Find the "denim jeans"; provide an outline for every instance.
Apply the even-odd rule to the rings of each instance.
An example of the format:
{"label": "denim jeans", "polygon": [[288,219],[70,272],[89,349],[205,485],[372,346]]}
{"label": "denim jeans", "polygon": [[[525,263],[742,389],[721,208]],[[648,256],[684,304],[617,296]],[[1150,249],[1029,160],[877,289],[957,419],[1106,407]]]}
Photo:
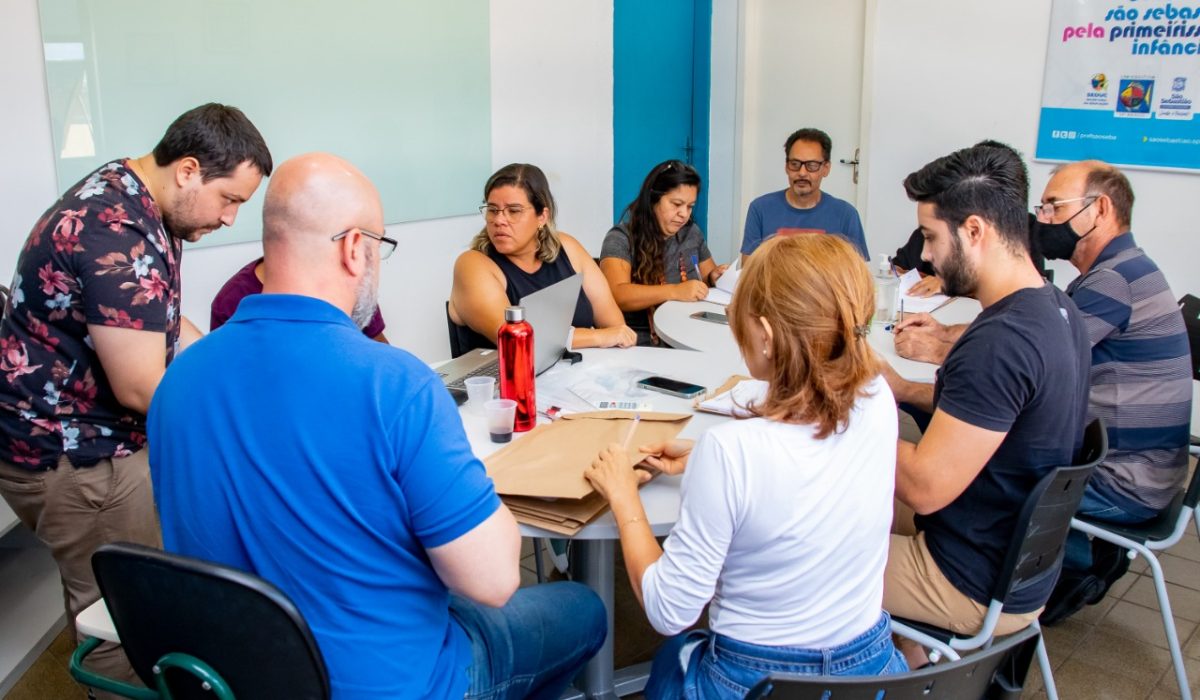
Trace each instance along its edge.
{"label": "denim jeans", "polygon": [[452,596],[450,612],[466,632],[472,644],[473,662],[468,671],[469,683],[465,698],[495,700],[525,698],[554,700],[559,697],[589,659],[599,650],[607,634],[606,611],[599,597],[587,587],[577,583],[555,582],[519,589],[503,608],[493,608],[475,603],[459,596]]}
{"label": "denim jeans", "polygon": [[[1144,507],[1139,507],[1135,510],[1119,504],[1095,487],[1095,481],[1089,481],[1076,513],[1098,521],[1121,525],[1141,523],[1156,516],[1156,512]],[[1091,542],[1085,533],[1073,529],[1069,531],[1065,551],[1063,568],[1072,571],[1088,571],[1092,565]]]}
{"label": "denim jeans", "polygon": [[[908,671],[907,664],[892,642],[889,616],[884,612],[877,623],[865,633],[843,645],[824,649],[766,646],[742,642],[705,630],[697,630],[678,635],[668,640],[655,656],[645,694],[646,700],[660,700],[684,698],[700,700],[740,700],[759,681],[772,673],[854,676],[893,674]],[[680,658],[682,652],[687,654],[686,662]]]}

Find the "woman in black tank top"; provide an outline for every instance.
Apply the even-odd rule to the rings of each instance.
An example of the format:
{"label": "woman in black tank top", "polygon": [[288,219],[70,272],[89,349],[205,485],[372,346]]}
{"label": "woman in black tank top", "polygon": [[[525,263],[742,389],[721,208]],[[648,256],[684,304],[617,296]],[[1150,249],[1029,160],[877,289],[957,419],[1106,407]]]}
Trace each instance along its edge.
{"label": "woman in black tank top", "polygon": [[522,297],[578,273],[584,278],[573,321],[573,347],[629,347],[637,338],[627,326],[595,261],[574,238],[554,230],[555,205],[543,172],[534,165],[512,164],[500,169],[488,181],[484,190],[485,204],[479,208],[485,219],[485,228],[472,240],[471,249],[459,256],[455,264],[453,289],[447,307],[455,355],[480,347],[495,347],[496,332],[502,324],[504,307],[519,304]]}

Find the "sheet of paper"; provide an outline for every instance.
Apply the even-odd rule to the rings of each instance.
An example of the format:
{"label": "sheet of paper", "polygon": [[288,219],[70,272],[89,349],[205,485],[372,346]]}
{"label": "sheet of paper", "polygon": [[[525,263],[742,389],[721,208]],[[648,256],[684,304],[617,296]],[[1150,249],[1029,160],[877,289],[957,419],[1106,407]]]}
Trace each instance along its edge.
{"label": "sheet of paper", "polygon": [[939,308],[951,299],[943,293],[924,298],[908,295],[909,290],[922,279],[919,272],[915,268],[906,272],[900,277],[899,292],[899,299],[903,301],[903,313],[930,313]]}
{"label": "sheet of paper", "polygon": [[705,300],[710,302],[727,305],[731,302],[733,293],[741,273],[740,267],[734,266],[730,266],[718,279],[715,286],[710,289]]}
{"label": "sheet of paper", "polygon": [[746,417],[751,415],[745,408],[753,402],[760,401],[766,394],[768,385],[765,381],[750,379],[742,379],[730,389],[696,404],[697,410],[723,415]]}

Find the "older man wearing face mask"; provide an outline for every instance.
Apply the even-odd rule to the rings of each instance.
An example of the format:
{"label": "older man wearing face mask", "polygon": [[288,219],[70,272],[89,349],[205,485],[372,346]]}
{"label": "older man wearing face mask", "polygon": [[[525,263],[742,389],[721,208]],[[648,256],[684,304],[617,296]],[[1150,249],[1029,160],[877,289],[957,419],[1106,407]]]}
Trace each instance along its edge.
{"label": "older man wearing face mask", "polygon": [[[1186,476],[1191,406],[1191,364],[1185,325],[1175,298],[1159,268],[1135,242],[1130,224],[1134,195],[1126,177],[1115,167],[1099,161],[1084,161],[1061,166],[1055,170],[1035,210],[1038,220],[1032,231],[1047,259],[1067,259],[1081,273],[1066,289],[1083,316],[1092,350],[1088,418],[1102,417],[1107,423],[1110,451],[1089,483],[1079,512],[1097,520],[1121,524],[1140,523],[1156,516],[1168,504]],[[1062,579],[1042,622],[1064,618],[1085,603],[1098,601],[1129,564],[1121,551],[1106,552],[1106,561],[1093,561],[1091,548],[1083,533],[1071,533]],[[926,316],[900,325],[896,350],[902,355],[939,363],[966,326],[942,326]]]}

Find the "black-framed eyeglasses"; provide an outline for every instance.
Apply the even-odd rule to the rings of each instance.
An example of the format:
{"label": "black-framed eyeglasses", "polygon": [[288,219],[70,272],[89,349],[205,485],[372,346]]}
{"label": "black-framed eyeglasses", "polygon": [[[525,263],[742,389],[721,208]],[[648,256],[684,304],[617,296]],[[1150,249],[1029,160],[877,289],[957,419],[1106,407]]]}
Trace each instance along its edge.
{"label": "black-framed eyeglasses", "polygon": [[521,205],[511,205],[500,207],[487,204],[479,206],[479,210],[486,220],[494,220],[503,212],[507,220],[511,222],[519,220],[527,210],[531,208]]}
{"label": "black-framed eyeglasses", "polygon": [[792,172],[798,172],[802,169],[815,173],[820,170],[827,161],[821,160],[806,160],[786,159],[786,169]]}
{"label": "black-framed eyeglasses", "polygon": [[1054,201],[1036,205],[1032,208],[1035,217],[1050,221],[1054,218],[1058,207],[1075,202],[1089,200],[1083,207],[1070,218],[1073,218],[1093,204],[1101,195],[1090,194],[1079,197]]}
{"label": "black-framed eyeglasses", "polygon": [[376,240],[380,242],[380,256],[381,260],[385,260],[389,258],[398,246],[397,241],[384,235],[375,233],[360,227],[354,227],[341,232],[331,237],[331,241],[337,241],[343,238],[352,232],[356,230],[363,235]]}

